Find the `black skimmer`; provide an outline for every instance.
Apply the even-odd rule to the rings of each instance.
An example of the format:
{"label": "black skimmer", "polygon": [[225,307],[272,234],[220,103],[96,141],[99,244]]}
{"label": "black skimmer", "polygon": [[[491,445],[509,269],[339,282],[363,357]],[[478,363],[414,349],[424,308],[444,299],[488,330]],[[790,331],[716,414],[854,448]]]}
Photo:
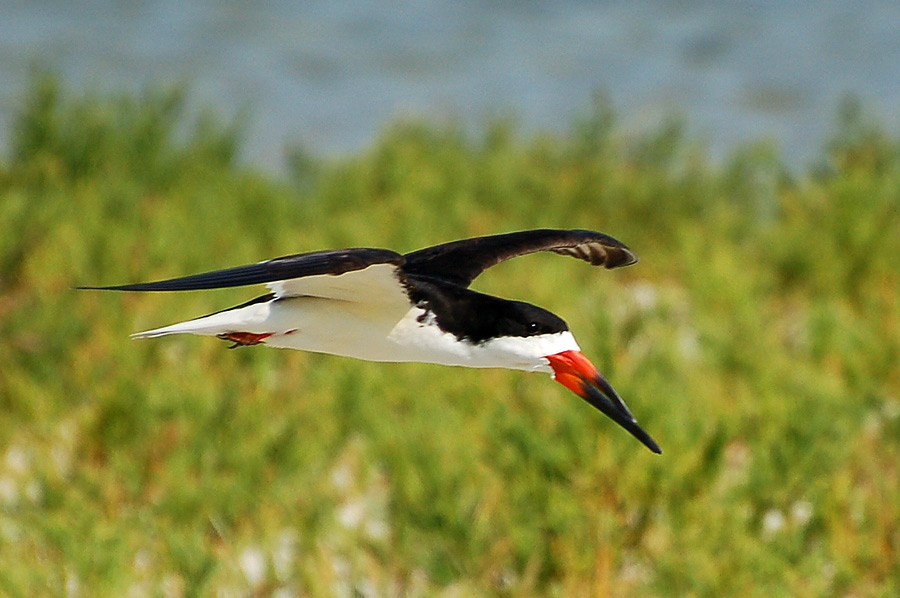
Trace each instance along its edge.
{"label": "black skimmer", "polygon": [[326,353],[382,362],[423,362],[457,366],[505,368],[547,373],[619,424],[656,454],[662,452],[656,442],[639,426],[623,400],[583,354],[563,319],[537,306],[478,293],[467,288],[484,269],[516,256],[542,251],[566,255],[609,269],[634,264],[638,259],[624,244],[602,233],[583,230],[534,230],[460,240],[402,254],[386,249],[360,248],[319,251],[282,257],[248,265],[155,282],[78,288],[125,291],[183,291],[266,284],[270,292],[239,306],[199,318],[135,334],[133,338],[149,338],[182,333],[215,336],[238,346],[261,345]]}

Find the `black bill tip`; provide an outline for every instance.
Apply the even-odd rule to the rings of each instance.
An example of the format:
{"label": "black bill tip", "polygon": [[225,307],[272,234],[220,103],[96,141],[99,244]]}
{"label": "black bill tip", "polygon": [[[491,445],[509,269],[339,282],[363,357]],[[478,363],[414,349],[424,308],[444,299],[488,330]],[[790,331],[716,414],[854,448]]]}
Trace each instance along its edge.
{"label": "black bill tip", "polygon": [[662,450],[653,438],[644,430],[640,426],[623,401],[602,376],[595,382],[583,379],[581,397],[590,404],[599,410],[626,430],[655,454],[662,454]]}

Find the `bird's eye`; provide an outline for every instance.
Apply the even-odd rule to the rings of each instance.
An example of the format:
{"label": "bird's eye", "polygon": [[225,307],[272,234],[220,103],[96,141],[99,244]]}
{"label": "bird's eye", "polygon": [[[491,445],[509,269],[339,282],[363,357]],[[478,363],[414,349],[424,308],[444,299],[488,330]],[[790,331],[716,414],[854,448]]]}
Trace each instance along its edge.
{"label": "bird's eye", "polygon": [[529,322],[526,327],[527,331],[532,334],[537,333],[539,330],[539,324],[536,322]]}

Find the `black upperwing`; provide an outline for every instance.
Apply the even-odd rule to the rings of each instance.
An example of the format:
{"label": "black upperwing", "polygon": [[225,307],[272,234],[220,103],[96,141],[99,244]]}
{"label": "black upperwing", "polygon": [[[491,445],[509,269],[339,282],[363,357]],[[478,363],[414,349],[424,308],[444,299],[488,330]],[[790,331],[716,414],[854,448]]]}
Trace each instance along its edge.
{"label": "black upperwing", "polygon": [[404,263],[404,256],[390,250],[365,248],[329,250],[280,257],[253,264],[182,277],[152,282],[106,286],[81,286],[76,288],[83,289],[127,291],[180,291],[214,289],[268,283],[306,277],[324,275],[338,275],[363,269],[376,264],[392,264],[400,266]]}
{"label": "black upperwing", "polygon": [[595,266],[603,266],[608,269],[630,265],[637,261],[636,255],[626,246],[610,236],[595,231],[539,229],[466,239],[430,247],[406,254],[403,269],[404,273],[437,278],[466,287],[484,270],[511,258],[535,252],[549,251],[578,258]]}

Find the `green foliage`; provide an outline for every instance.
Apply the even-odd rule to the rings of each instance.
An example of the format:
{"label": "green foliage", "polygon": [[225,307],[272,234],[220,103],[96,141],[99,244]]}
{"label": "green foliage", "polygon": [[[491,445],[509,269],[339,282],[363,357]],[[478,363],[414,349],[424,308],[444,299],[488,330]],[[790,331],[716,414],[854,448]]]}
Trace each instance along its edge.
{"label": "green foliage", "polygon": [[[896,596],[900,590],[900,306],[900,161],[896,144],[848,102],[822,164],[799,176],[790,174],[775,151],[764,145],[747,147],[720,167],[686,139],[677,121],[642,139],[622,135],[608,106],[600,103],[567,134],[524,137],[510,123],[498,123],[473,140],[456,129],[397,123],[370,150],[336,161],[294,152],[291,175],[281,182],[235,163],[240,131],[207,117],[191,119],[180,90],[126,97],[70,97],[50,78],[37,78],[16,119],[0,180],[0,591],[5,595],[514,596]],[[324,247],[369,245],[411,250],[440,241],[532,227],[591,227],[621,238],[643,261],[623,271],[603,272],[557,256],[537,255],[503,264],[475,284],[479,289],[541,304],[566,317],[582,345],[666,451],[659,458],[544,376],[410,364],[369,364],[336,357],[259,349],[230,350],[208,338],[129,341],[128,333],[234,305],[253,296],[251,290],[140,296],[73,291],[72,285],[119,283],[179,275]]]}

